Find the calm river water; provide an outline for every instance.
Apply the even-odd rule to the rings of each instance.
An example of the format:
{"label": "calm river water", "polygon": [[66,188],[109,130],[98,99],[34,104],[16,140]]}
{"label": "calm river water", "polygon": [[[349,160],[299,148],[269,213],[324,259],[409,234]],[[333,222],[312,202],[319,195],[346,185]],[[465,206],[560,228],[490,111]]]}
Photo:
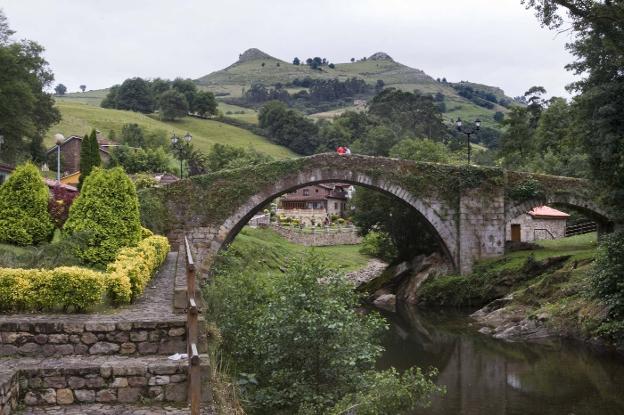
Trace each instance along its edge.
{"label": "calm river water", "polygon": [[597,351],[585,346],[558,341],[549,344],[511,343],[493,339],[477,332],[470,319],[456,314],[423,312],[415,309],[403,309],[395,316],[388,316],[391,328],[385,341],[386,351],[378,363],[379,368],[395,367],[401,369],[415,365],[425,368],[434,366],[439,370],[438,383],[446,386],[447,392],[444,397],[435,399],[430,409],[414,411],[414,415],[590,415],[613,415],[624,414],[624,357]]}

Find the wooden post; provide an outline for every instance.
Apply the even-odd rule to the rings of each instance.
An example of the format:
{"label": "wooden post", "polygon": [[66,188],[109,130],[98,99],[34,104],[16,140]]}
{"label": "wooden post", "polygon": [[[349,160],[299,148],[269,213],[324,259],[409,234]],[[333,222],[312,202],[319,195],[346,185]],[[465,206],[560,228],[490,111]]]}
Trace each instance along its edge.
{"label": "wooden post", "polygon": [[198,351],[197,345],[199,338],[199,312],[196,301],[196,290],[195,267],[188,239],[185,236],[186,262],[187,290],[187,353],[189,361],[188,376],[188,397],[191,407],[191,415],[200,415],[201,391],[201,380],[200,357]]}

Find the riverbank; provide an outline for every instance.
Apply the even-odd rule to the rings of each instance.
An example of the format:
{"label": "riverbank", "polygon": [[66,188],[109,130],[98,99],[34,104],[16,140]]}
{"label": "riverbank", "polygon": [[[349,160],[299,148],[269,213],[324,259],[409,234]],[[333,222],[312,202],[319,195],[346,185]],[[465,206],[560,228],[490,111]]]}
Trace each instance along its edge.
{"label": "riverbank", "polygon": [[425,280],[416,293],[412,293],[412,302],[422,308],[433,309],[442,307],[478,310],[470,315],[480,326],[481,333],[512,341],[540,341],[553,336],[576,339],[585,342],[613,347],[624,353],[624,323],[608,320],[606,305],[591,295],[590,288],[591,273],[596,250],[596,233],[556,240],[541,241],[532,249],[508,253],[504,257],[480,262],[472,274],[465,276],[451,275],[439,276]]}

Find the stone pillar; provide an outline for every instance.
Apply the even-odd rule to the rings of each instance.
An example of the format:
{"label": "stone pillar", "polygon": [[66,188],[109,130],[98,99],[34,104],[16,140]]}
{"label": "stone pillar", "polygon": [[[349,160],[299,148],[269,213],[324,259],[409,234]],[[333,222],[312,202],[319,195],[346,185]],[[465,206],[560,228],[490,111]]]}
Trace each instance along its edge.
{"label": "stone pillar", "polygon": [[458,268],[462,275],[469,274],[472,270],[476,260],[504,255],[505,229],[505,212],[504,189],[501,185],[497,187],[484,189],[480,188],[465,191],[460,197],[459,209],[458,242]]}

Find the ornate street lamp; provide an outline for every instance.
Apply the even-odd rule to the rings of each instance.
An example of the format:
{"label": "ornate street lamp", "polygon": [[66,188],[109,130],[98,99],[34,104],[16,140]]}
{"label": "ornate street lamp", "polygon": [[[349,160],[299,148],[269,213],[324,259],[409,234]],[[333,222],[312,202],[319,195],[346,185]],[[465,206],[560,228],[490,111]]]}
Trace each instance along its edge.
{"label": "ornate street lamp", "polygon": [[60,183],[60,152],[61,144],[62,144],[64,140],[64,136],[62,134],[58,133],[54,135],[57,149],[57,183]]}
{"label": "ornate street lamp", "polygon": [[463,124],[462,120],[458,117],[456,121],[456,129],[467,136],[467,160],[469,165],[471,161],[471,145],[470,136],[480,130],[481,121],[477,118],[474,122],[474,127],[470,128],[466,128]]}
{"label": "ornate street lamp", "polygon": [[180,178],[183,179],[183,162],[185,154],[185,147],[181,139],[187,144],[191,144],[192,136],[188,131],[182,138],[178,137],[174,132],[171,138],[172,147],[177,153],[177,157],[180,161]]}

